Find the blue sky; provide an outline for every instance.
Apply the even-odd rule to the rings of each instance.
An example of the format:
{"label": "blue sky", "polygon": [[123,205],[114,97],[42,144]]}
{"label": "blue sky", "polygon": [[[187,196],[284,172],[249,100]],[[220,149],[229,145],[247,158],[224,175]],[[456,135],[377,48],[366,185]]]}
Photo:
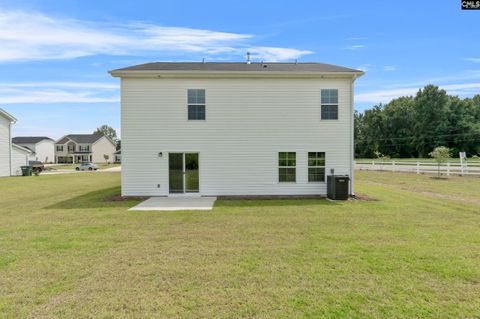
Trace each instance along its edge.
{"label": "blue sky", "polygon": [[67,133],[89,133],[102,124],[107,124],[119,130],[119,97],[118,80],[109,76],[107,70],[152,61],[201,61],[202,57],[209,61],[244,61],[245,51],[251,51],[254,60],[279,61],[322,62],[341,65],[365,70],[367,74],[356,82],[356,109],[363,110],[398,96],[414,94],[418,88],[430,83],[443,87],[451,94],[465,97],[480,93],[480,11],[462,11],[458,0],[388,1],[206,1],[146,1],[68,0],[0,1],[0,106],[19,119],[13,130],[13,135],[45,135],[58,138]]}

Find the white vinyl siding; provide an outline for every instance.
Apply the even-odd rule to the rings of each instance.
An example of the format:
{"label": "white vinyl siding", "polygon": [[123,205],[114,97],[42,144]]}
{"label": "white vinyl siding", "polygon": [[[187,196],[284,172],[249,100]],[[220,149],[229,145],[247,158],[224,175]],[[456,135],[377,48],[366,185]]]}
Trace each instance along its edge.
{"label": "white vinyl siding", "polygon": [[18,143],[16,144],[29,149],[34,153],[30,153],[29,160],[41,161],[43,163],[50,163],[55,161],[55,142],[51,140],[46,139],[42,140],[35,144],[31,143]]}
{"label": "white vinyl siding", "polygon": [[[333,167],[336,174],[351,174],[352,143],[351,138],[352,131],[351,79],[306,79],[240,78],[218,79],[201,78],[167,79],[123,78],[121,82],[122,162],[122,195],[168,196],[168,156],[158,157],[158,152],[197,152],[201,153],[200,168],[200,195],[305,195],[326,193],[326,183],[308,183],[308,153],[319,149],[326,153],[326,171]],[[188,88],[204,88],[208,94],[208,121],[189,121],[185,115],[185,95]],[[338,88],[338,121],[321,121],[319,102],[322,89]],[[278,183],[278,153],[284,151],[296,152],[296,183]]]}
{"label": "white vinyl siding", "polygon": [[10,125],[10,121],[1,115],[0,116],[0,177],[7,176],[11,175],[10,174]]}
{"label": "white vinyl siding", "polygon": [[14,146],[12,146],[12,160],[11,175],[14,176],[22,175],[21,166],[25,166],[28,165],[28,155],[29,153],[25,151]]}

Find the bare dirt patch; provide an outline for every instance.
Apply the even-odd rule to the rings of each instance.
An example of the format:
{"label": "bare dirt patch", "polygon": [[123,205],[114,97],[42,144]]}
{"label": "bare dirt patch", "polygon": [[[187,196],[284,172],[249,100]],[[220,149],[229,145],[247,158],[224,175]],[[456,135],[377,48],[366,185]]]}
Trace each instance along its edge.
{"label": "bare dirt patch", "polygon": [[355,199],[363,201],[379,201],[379,199],[375,198],[365,194],[360,193],[356,193],[355,195]]}
{"label": "bare dirt patch", "polygon": [[146,200],[150,198],[149,196],[128,196],[115,195],[105,198],[105,201],[108,202],[112,202],[131,201],[142,201]]}

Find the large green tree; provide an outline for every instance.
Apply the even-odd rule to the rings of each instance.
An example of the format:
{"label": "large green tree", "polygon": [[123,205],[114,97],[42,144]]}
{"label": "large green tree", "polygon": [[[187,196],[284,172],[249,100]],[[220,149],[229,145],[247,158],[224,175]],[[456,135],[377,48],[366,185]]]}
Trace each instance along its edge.
{"label": "large green tree", "polygon": [[428,85],[417,93],[415,97],[401,97],[393,100],[385,105],[377,105],[363,113],[355,112],[355,151],[356,157],[374,157],[377,152],[393,157],[424,157],[436,147],[441,146],[446,146],[450,148],[453,155],[458,156],[458,152],[465,151],[469,156],[480,154],[480,95],[464,99],[454,96],[448,96],[444,90],[432,85]]}
{"label": "large green tree", "polygon": [[99,127],[94,131],[94,134],[100,134],[108,137],[113,141],[114,141],[116,144],[118,140],[116,130],[113,128],[107,125],[103,125]]}
{"label": "large green tree", "polygon": [[413,113],[414,123],[413,142],[417,150],[419,157],[424,157],[430,152],[432,148],[446,144],[446,134],[448,134],[448,97],[445,90],[441,90],[437,86],[431,85],[427,85],[426,87],[418,91],[414,99],[414,109]]}

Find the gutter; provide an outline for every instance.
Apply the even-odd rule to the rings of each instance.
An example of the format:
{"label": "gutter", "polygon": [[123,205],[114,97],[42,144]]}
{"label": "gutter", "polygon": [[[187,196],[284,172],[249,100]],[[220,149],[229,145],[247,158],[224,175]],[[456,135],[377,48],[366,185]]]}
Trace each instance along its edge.
{"label": "gutter", "polygon": [[175,77],[203,77],[207,76],[216,77],[260,77],[264,78],[267,77],[296,78],[300,78],[347,77],[349,78],[353,76],[355,78],[363,75],[364,71],[352,72],[294,72],[272,71],[265,72],[257,71],[173,71],[151,70],[131,70],[127,71],[117,70],[112,70],[108,72],[114,77],[158,77],[162,78]]}

